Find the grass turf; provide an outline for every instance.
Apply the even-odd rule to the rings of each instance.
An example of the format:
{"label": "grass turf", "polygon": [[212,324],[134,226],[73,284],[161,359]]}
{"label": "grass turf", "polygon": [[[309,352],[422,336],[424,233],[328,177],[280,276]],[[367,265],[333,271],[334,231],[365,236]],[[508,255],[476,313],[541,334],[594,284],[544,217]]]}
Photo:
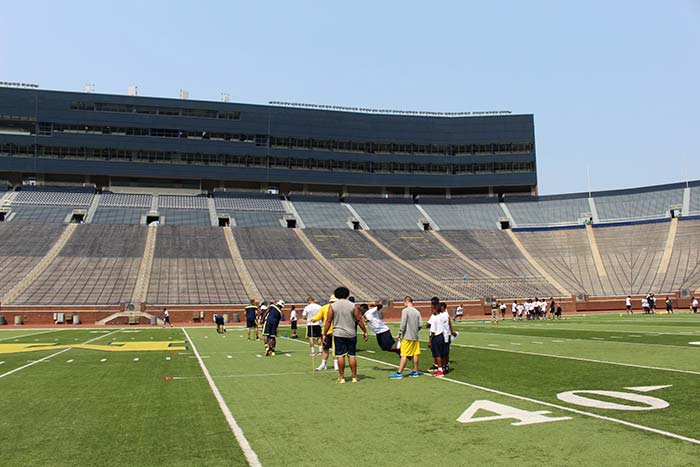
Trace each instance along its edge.
{"label": "grass turf", "polygon": [[[700,317],[685,314],[670,316],[611,316],[579,317],[559,322],[505,322],[499,325],[476,321],[457,323],[461,335],[452,348],[453,371],[445,381],[427,376],[391,382],[388,378],[399,358],[379,350],[373,338],[359,345],[360,383],[337,385],[335,371],[314,372],[306,341],[280,338],[276,357],[262,357],[262,342],[246,340],[244,330],[232,329],[224,336],[209,328],[187,329],[227,404],[263,465],[415,465],[436,461],[457,465],[528,466],[554,465],[563,466],[613,465],[617,466],[700,465],[700,445],[592,416],[597,415],[694,439],[698,438],[697,427],[700,374],[700,347],[688,343],[700,340]],[[4,408],[0,423],[0,441],[5,465],[245,465],[244,459],[191,352],[112,352],[72,349],[0,379]],[[0,331],[0,343],[35,342],[79,343],[97,338],[96,343],[150,340],[176,341],[184,339],[181,329],[138,329],[106,335],[89,330],[59,330],[31,336],[32,330]],[[670,406],[660,410],[628,411],[583,407],[557,399],[557,393],[574,390],[600,390],[633,392],[626,387],[672,385],[643,395],[667,400]],[[530,411],[548,410],[550,417],[572,417],[568,420],[515,427],[512,419],[463,424],[456,420],[474,401],[486,400]],[[53,353],[52,351],[0,355],[0,375]],[[423,349],[421,368],[429,366],[429,350]],[[599,395],[594,399],[637,405]],[[569,412],[563,408],[577,409],[591,415]],[[611,363],[657,367],[620,366]],[[480,411],[476,416],[494,415]]]}

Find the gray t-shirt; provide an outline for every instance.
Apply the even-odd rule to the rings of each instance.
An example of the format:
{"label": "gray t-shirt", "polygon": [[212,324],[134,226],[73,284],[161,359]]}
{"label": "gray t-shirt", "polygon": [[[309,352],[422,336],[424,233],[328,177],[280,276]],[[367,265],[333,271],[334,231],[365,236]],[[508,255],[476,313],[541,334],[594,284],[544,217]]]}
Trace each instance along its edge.
{"label": "gray t-shirt", "polygon": [[354,315],[355,304],[345,299],[340,299],[331,305],[333,312],[333,335],[337,337],[346,338],[356,337],[356,321]]}
{"label": "gray t-shirt", "polygon": [[419,341],[419,331],[421,327],[422,321],[420,313],[415,307],[407,307],[402,310],[401,317],[400,332],[403,339],[415,341]]}

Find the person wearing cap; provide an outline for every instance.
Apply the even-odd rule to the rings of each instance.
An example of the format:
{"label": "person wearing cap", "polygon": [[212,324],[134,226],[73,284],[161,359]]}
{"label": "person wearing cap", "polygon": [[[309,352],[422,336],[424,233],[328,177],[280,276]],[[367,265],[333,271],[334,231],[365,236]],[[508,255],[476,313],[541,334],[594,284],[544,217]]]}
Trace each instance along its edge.
{"label": "person wearing cap", "polygon": [[276,341],[278,325],[281,320],[282,316],[281,312],[285,303],[283,300],[279,300],[278,302],[269,306],[267,312],[263,334],[265,342],[265,356],[274,356],[275,354]]}
{"label": "person wearing cap", "polygon": [[[327,361],[329,357],[333,341],[333,324],[331,323],[329,328],[325,335],[327,337],[325,341],[322,340],[322,361],[318,368],[315,369],[318,371],[322,371],[327,369]],[[328,321],[328,312],[331,304],[336,302],[336,298],[334,294],[329,297],[329,302],[320,308],[316,314],[312,317],[311,322],[321,325]],[[338,366],[337,360],[334,354],[334,369],[337,370]]]}
{"label": "person wearing cap", "polygon": [[359,325],[363,332],[364,341],[368,340],[368,332],[361,315],[353,302],[348,299],[350,293],[348,288],[341,286],[336,289],[334,294],[337,299],[329,308],[327,319],[324,326],[324,334],[322,338],[324,343],[331,338],[327,334],[332,323],[333,327],[333,338],[335,351],[339,374],[338,383],[345,383],[345,356],[347,355],[351,369],[352,383],[358,382],[357,373],[356,345],[357,343],[357,326]]}

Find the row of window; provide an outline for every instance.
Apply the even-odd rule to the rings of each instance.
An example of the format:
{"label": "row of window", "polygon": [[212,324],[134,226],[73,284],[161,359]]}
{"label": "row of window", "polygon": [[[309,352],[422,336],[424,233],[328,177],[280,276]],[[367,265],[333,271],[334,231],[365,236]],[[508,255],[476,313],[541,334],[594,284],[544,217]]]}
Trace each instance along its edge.
{"label": "row of window", "polygon": [[103,112],[131,113],[156,115],[219,119],[230,120],[240,120],[240,112],[227,112],[210,109],[201,109],[136,105],[80,101],[74,101],[69,105],[72,110]]}
{"label": "row of window", "polygon": [[4,144],[0,148],[0,155],[52,158],[67,159],[103,160],[129,162],[164,163],[227,166],[285,169],[315,170],[370,173],[442,174],[447,175],[497,173],[529,173],[534,171],[534,162],[457,163],[453,164],[358,161],[346,161],[330,159],[304,159],[285,157],[261,156],[226,154],[209,154],[163,151],[152,151],[106,148],[62,147]]}
{"label": "row of window", "polygon": [[[254,143],[258,146],[278,148],[381,154],[432,155],[474,155],[519,154],[532,152],[533,144],[521,142],[506,143],[468,144],[454,145],[448,144],[386,143],[346,141],[272,136],[264,135],[250,135],[220,132],[190,131],[174,129],[117,127],[109,126],[81,125],[53,124],[53,132],[60,132],[86,134],[102,134],[132,136],[143,136],[173,138],[197,139]],[[45,128],[50,123],[40,123],[39,127]],[[40,134],[46,134],[46,130],[42,133],[40,129]]]}

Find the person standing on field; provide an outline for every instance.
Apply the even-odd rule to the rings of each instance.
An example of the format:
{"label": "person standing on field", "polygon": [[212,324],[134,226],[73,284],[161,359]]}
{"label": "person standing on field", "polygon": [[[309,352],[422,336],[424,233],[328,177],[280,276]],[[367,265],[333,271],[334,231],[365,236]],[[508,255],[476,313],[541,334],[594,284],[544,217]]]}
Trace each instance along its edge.
{"label": "person standing on field", "polygon": [[327,333],[332,322],[333,326],[333,335],[335,350],[335,354],[337,361],[339,374],[338,383],[342,384],[345,383],[345,356],[347,355],[351,369],[352,379],[352,383],[358,383],[357,372],[356,347],[357,341],[357,325],[359,325],[363,332],[363,337],[366,342],[369,336],[362,318],[354,303],[348,300],[350,293],[346,287],[342,286],[335,290],[334,295],[337,300],[329,307],[328,318],[324,324],[322,340],[325,344],[328,338]]}
{"label": "person standing on field", "polygon": [[422,374],[418,371],[420,351],[419,333],[422,323],[420,312],[413,306],[413,300],[409,295],[404,298],[404,308],[401,314],[401,322],[398,336],[400,347],[400,364],[397,372],[389,376],[390,379],[401,379],[404,377],[403,372],[409,357],[413,357],[413,370],[407,375],[410,377],[418,377]]}

